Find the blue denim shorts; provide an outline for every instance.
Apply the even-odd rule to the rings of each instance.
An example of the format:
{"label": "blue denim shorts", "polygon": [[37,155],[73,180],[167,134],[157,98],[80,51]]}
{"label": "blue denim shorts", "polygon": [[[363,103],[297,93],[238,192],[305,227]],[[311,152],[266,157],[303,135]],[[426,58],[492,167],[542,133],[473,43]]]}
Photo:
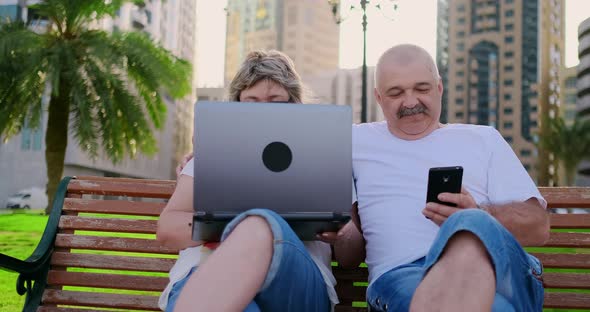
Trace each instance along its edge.
{"label": "blue denim shorts", "polygon": [[[265,219],[270,226],[274,239],[272,260],[265,280],[259,292],[251,303],[244,310],[248,312],[263,311],[305,311],[330,312],[331,304],[324,280],[319,269],[303,244],[284,219],[272,211],[265,209],[253,209],[240,214],[227,225],[222,235],[223,242],[235,227],[248,216],[259,216]],[[166,311],[173,311],[177,300],[182,289],[196,268],[193,268],[187,277],[177,282],[171,290]],[[197,308],[198,303],[194,303]]]}
{"label": "blue denim shorts", "polygon": [[367,290],[367,299],[370,311],[408,311],[414,292],[430,267],[436,263],[450,238],[459,231],[467,231],[473,233],[482,241],[491,257],[495,271],[496,279],[496,294],[491,311],[503,312],[518,311],[542,311],[544,291],[542,280],[542,267],[539,260],[525,252],[513,236],[494,218],[484,211],[473,209],[468,209],[454,214],[443,223],[431,248],[426,256],[411,263],[397,267],[385,273],[376,279]]}

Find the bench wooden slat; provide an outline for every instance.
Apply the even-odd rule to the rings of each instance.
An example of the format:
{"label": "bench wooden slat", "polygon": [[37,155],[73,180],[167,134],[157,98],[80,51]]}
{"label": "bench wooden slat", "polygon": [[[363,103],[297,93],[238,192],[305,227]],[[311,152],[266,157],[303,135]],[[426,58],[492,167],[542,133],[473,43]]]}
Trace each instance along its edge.
{"label": "bench wooden slat", "polygon": [[590,269],[590,254],[567,254],[545,253],[530,253],[540,260],[545,268],[556,268],[579,269]]}
{"label": "bench wooden slat", "polygon": [[589,228],[590,222],[590,214],[555,214],[551,213],[550,218],[551,228],[574,229],[585,229]]}
{"label": "bench wooden slat", "polygon": [[68,193],[79,194],[87,194],[102,195],[135,197],[154,198],[169,198],[172,194],[175,188],[175,184],[172,180],[167,183],[153,183],[149,180],[138,181],[136,182],[114,180],[82,180],[72,179],[68,185]]}
{"label": "bench wooden slat", "polygon": [[368,269],[365,267],[360,267],[353,269],[344,269],[340,267],[332,267],[332,271],[337,280],[358,282],[359,281],[368,281]]}
{"label": "bench wooden slat", "polygon": [[114,237],[107,237],[91,236],[67,234],[58,234],[55,242],[55,246],[59,247],[77,249],[103,250],[114,251],[136,252],[149,253],[173,254],[177,254],[179,250],[163,246],[153,239],[128,238]]}
{"label": "bench wooden slat", "polygon": [[590,208],[590,189],[582,187],[539,187],[539,191],[548,203],[548,208]]}
{"label": "bench wooden slat", "polygon": [[46,306],[42,306],[37,309],[37,312],[105,312],[105,310],[86,309],[80,308],[81,309],[71,308],[56,307]]}
{"label": "bench wooden slat", "polygon": [[551,233],[549,240],[545,243],[544,247],[561,247],[582,248],[586,248],[590,247],[590,233],[575,233],[557,232],[555,233]]}
{"label": "bench wooden slat", "polygon": [[338,294],[338,298],[341,305],[351,305],[353,301],[360,301],[364,302],[366,300],[365,296],[366,296],[366,286],[355,286],[351,283],[338,283],[335,287]]}
{"label": "bench wooden slat", "polygon": [[158,296],[135,295],[128,295],[104,293],[98,293],[75,291],[66,291],[62,290],[46,289],[41,300],[43,304],[56,304],[80,306],[111,308],[134,309],[156,311],[160,311],[157,304],[158,300]]}
{"label": "bench wooden slat", "polygon": [[544,307],[547,308],[575,309],[586,308],[590,307],[590,294],[578,293],[565,293],[549,292],[545,292],[544,297]]}
{"label": "bench wooden slat", "polygon": [[345,306],[337,305],[335,308],[335,312],[367,312],[367,309],[365,308],[353,307],[349,306]]}
{"label": "bench wooden slat", "polygon": [[144,220],[122,219],[100,218],[69,216],[64,215],[60,218],[59,225],[59,229],[76,230],[98,231],[109,232],[140,233],[147,234],[155,234],[156,232],[157,220]]}
{"label": "bench wooden slat", "polygon": [[150,258],[125,256],[102,255],[69,253],[63,252],[55,252],[51,259],[51,265],[63,267],[74,267],[85,268],[134,271],[155,272],[159,272],[168,273],[177,259],[155,258]]}
{"label": "bench wooden slat", "polygon": [[545,272],[543,275],[544,284],[545,288],[557,288],[580,289],[590,289],[590,274],[576,273],[563,273]]}
{"label": "bench wooden slat", "polygon": [[88,199],[66,198],[64,204],[63,210],[67,212],[75,212],[115,214],[146,216],[159,216],[165,205],[165,203],[153,202],[139,202],[120,200],[98,200]]}
{"label": "bench wooden slat", "polygon": [[48,275],[48,285],[74,286],[93,287],[131,290],[154,291],[163,291],[169,281],[168,277],[140,276],[135,275],[109,274],[77,272],[56,271],[50,271]]}

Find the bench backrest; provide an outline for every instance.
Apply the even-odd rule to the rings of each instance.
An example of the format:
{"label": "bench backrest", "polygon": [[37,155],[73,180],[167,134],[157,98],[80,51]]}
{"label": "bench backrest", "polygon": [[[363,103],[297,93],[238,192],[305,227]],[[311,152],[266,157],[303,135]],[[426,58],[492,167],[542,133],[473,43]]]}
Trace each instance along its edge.
{"label": "bench backrest", "polygon": [[[86,309],[99,308],[113,308],[156,311],[159,294],[168,282],[167,273],[175,262],[177,250],[166,248],[155,242],[157,218],[174,189],[175,181],[141,180],[117,178],[79,177],[69,182],[61,216],[46,287],[39,311],[75,311],[74,306]],[[555,249],[539,248],[530,251],[539,257],[548,271],[553,268],[590,269],[590,233],[577,233],[560,232],[552,234],[547,246]],[[367,277],[366,267],[347,271],[334,266],[334,272],[338,282],[337,289],[341,302],[336,311],[363,311]],[[590,188],[540,188],[551,208],[571,207],[590,208]],[[588,273],[550,272],[545,274],[546,287],[557,289],[590,289],[590,270]],[[590,293],[547,292],[545,307],[572,308],[590,307]],[[552,215],[552,227],[556,229],[590,229],[590,215],[577,215]],[[60,308],[65,305],[69,308]]]}

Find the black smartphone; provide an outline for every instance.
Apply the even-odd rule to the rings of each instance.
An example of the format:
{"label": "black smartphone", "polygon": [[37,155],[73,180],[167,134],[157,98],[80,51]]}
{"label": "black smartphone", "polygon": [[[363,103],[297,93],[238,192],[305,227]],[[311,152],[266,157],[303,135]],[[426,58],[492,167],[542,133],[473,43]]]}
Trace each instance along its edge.
{"label": "black smartphone", "polygon": [[462,184],[463,167],[459,166],[454,166],[450,167],[440,167],[430,168],[429,172],[427,194],[427,202],[434,202],[455,207],[456,204],[441,201],[437,198],[440,193],[460,193]]}

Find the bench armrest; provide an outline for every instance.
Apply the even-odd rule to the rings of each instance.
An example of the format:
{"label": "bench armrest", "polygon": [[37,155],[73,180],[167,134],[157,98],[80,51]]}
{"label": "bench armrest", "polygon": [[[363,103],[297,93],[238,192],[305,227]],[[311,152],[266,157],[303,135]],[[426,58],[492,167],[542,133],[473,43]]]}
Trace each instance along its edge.
{"label": "bench armrest", "polygon": [[[0,269],[9,271],[19,273],[19,277],[17,281],[17,292],[21,295],[28,291],[33,280],[38,281],[44,279],[49,265],[49,260],[52,253],[64,202],[69,182],[72,178],[66,176],[59,184],[52,206],[53,206],[46,226],[38,245],[31,255],[27,259],[22,260],[0,253]],[[27,287],[24,286],[27,281]]]}

